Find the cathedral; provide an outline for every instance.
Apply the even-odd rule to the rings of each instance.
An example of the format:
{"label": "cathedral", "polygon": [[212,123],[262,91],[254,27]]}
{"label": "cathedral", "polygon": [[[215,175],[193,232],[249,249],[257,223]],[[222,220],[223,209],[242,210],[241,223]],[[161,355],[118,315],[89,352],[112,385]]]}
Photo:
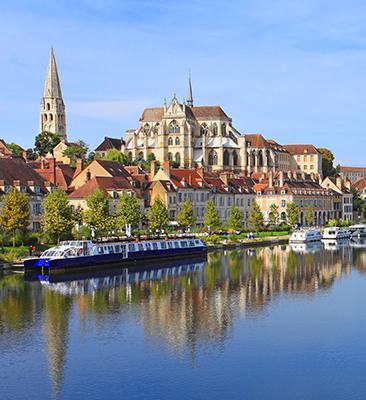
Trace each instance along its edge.
{"label": "cathedral", "polygon": [[40,107],[40,121],[39,132],[46,132],[57,133],[61,138],[65,140],[67,139],[66,128],[66,119],[65,106],[63,101],[60,83],[53,48],[51,48],[47,72],[44,87],[44,91]]}
{"label": "cathedral", "polygon": [[162,162],[168,160],[176,166],[191,168],[199,166],[204,166],[211,170],[232,171],[242,172],[249,174],[254,172],[287,171],[291,170],[291,155],[285,148],[274,141],[264,139],[260,134],[242,134],[234,127],[231,119],[220,106],[194,106],[191,79],[189,77],[187,101],[180,103],[175,95],[170,103],[158,108],[146,108],[141,115],[138,128],[133,130],[127,130],[123,150],[131,160],[139,157],[146,160],[150,154],[154,154],[156,160]]}

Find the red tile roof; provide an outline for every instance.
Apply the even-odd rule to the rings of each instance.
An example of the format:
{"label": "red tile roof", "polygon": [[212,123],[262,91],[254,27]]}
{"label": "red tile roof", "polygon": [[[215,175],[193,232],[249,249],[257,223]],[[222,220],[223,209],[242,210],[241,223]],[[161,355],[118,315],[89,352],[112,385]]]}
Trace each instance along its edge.
{"label": "red tile roof", "polygon": [[366,168],[364,167],[353,167],[341,166],[340,168],[340,172],[355,172],[366,173]]}
{"label": "red tile roof", "polygon": [[112,149],[122,150],[121,149],[121,147],[123,143],[123,140],[121,139],[115,138],[105,137],[103,141],[95,150],[96,151],[106,151]]}
{"label": "red tile roof", "polygon": [[365,189],[366,189],[366,179],[363,177],[361,177],[361,178],[357,180],[357,181],[353,183],[353,186],[359,190],[362,191]]}
{"label": "red tile roof", "polygon": [[289,144],[283,146],[289,153],[294,154],[319,154],[319,152],[314,145],[310,144]]}

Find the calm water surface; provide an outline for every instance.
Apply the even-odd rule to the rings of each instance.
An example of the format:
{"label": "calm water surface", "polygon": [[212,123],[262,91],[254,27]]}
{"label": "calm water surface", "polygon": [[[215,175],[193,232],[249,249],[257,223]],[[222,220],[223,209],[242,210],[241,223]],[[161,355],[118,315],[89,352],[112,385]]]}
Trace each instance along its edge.
{"label": "calm water surface", "polygon": [[361,246],[347,246],[329,249],[319,245],[297,246],[294,250],[288,246],[258,249],[254,251],[242,250],[209,254],[207,262],[184,261],[147,271],[114,270],[104,274],[63,276],[57,275],[44,282],[16,274],[0,275],[0,399],[7,399],[292,399],[366,399],[366,248]]}

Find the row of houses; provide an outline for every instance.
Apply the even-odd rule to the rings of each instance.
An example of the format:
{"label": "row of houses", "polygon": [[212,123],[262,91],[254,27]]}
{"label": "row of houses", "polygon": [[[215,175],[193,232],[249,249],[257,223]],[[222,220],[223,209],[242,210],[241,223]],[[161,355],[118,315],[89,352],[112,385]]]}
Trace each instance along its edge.
{"label": "row of houses", "polygon": [[191,201],[198,226],[203,226],[206,204],[209,199],[213,200],[222,222],[227,223],[231,207],[235,204],[243,214],[243,226],[248,228],[249,211],[253,202],[258,202],[266,220],[269,219],[270,206],[274,203],[278,206],[281,220],[286,221],[286,208],[289,203],[296,203],[299,208],[299,223],[304,224],[306,211],[310,206],[314,213],[313,224],[322,225],[331,219],[339,219],[352,220],[353,216],[352,195],[350,181],[341,177],[321,179],[319,175],[294,172],[261,172],[253,173],[249,176],[229,171],[212,171],[201,166],[197,168],[172,168],[168,160],[159,165],[153,160],[148,173],[140,166],[124,166],[117,161],[95,160],[85,166],[81,160],[77,161],[75,167],[56,161],[54,157],[35,161],[27,161],[23,158],[8,155],[0,158],[0,189],[2,194],[7,193],[12,185],[29,196],[31,211],[30,230],[39,230],[42,211],[41,203],[45,195],[57,187],[68,192],[70,204],[75,207],[86,208],[86,198],[99,188],[109,200],[110,211],[113,212],[122,193],[127,192],[139,200],[141,211],[145,213],[156,197],[160,197],[168,208],[170,220],[174,224],[183,203],[187,198]]}

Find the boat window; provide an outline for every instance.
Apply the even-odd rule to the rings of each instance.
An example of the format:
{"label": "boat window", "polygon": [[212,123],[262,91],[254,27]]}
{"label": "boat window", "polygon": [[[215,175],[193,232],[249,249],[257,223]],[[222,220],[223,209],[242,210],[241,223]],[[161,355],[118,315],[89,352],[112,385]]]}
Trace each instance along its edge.
{"label": "boat window", "polygon": [[152,245],[153,249],[156,250],[158,249],[158,244],[155,242],[153,242]]}
{"label": "boat window", "polygon": [[138,250],[140,251],[144,251],[144,248],[142,243],[138,243]]}
{"label": "boat window", "polygon": [[172,242],[168,242],[168,244],[167,242],[168,248],[173,248],[173,243]]}
{"label": "boat window", "polygon": [[121,251],[121,246],[120,245],[116,245],[114,246],[115,252],[116,253],[120,253]]}
{"label": "boat window", "polygon": [[194,240],[190,240],[189,242],[189,246],[192,247],[196,246],[195,245]]}
{"label": "boat window", "polygon": [[114,249],[113,246],[108,246],[109,253],[114,253]]}
{"label": "boat window", "polygon": [[174,246],[175,248],[179,248],[180,246],[179,247],[179,242],[174,242]]}
{"label": "boat window", "polygon": [[104,250],[103,247],[98,247],[98,254],[104,254]]}
{"label": "boat window", "polygon": [[130,252],[134,252],[135,250],[135,245],[133,244],[128,244],[128,249]]}
{"label": "boat window", "polygon": [[185,248],[186,246],[187,248],[187,241],[181,241],[181,247]]}
{"label": "boat window", "polygon": [[160,245],[161,245],[161,249],[166,249],[167,247],[166,243],[165,242],[161,242]]}
{"label": "boat window", "polygon": [[145,246],[147,250],[151,250],[151,243],[145,243]]}
{"label": "boat window", "polygon": [[195,240],[195,244],[198,245],[200,245],[200,241],[199,240]]}

